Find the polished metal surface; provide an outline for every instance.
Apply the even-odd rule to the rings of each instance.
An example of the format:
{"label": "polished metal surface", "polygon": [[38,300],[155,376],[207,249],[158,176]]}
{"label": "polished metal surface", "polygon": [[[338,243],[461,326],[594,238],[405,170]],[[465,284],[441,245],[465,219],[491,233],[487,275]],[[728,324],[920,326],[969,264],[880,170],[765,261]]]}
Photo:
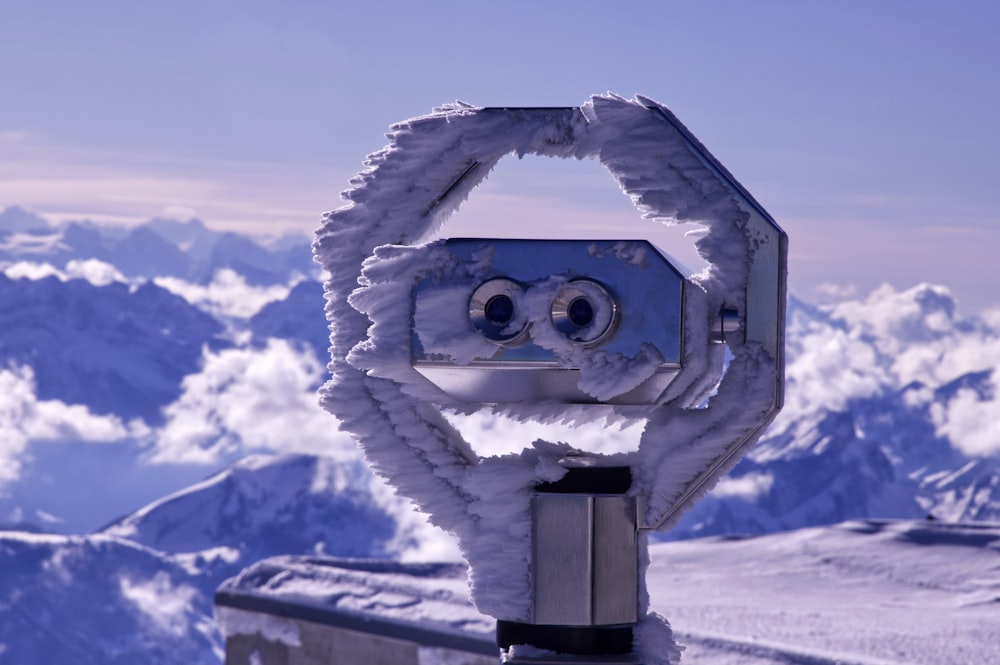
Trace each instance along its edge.
{"label": "polished metal surface", "polygon": [[[528,402],[595,403],[599,401],[578,388],[580,369],[533,340],[534,332],[553,332],[586,349],[633,359],[652,346],[664,359],[652,376],[632,390],[605,401],[612,404],[653,404],[680,371],[683,339],[683,277],[652,244],[641,240],[555,240],[451,239],[442,242],[458,263],[447,276],[431,274],[417,283],[412,296],[415,312],[421,297],[446,284],[446,297],[457,299],[449,311],[469,311],[466,329],[456,331],[456,335],[481,335],[496,343],[487,353],[460,364],[446,354],[426,352],[417,327],[412,330],[411,353],[413,368],[452,397],[468,403]],[[519,327],[519,301],[535,287],[545,289],[552,278],[565,281],[551,298],[549,321],[535,321],[523,332]],[[491,320],[486,306],[497,296],[509,298],[513,309],[510,320]],[[458,289],[452,276],[467,266],[470,273],[484,275],[477,280],[469,279],[466,290]],[[550,331],[534,331],[533,326],[548,326]]]}
{"label": "polished metal surface", "polygon": [[745,226],[749,261],[745,291],[746,309],[743,313],[742,332],[745,343],[759,344],[774,362],[773,379],[769,391],[770,407],[754,425],[746,427],[736,434],[727,449],[685,487],[667,511],[654,515],[646,515],[639,528],[655,530],[672,521],[723,470],[731,465],[774,419],[783,406],[785,382],[785,325],[787,290],[788,237],[769,213],[707,149],[674,114],[661,105],[648,101],[647,107],[677,131],[693,154],[718,177],[719,181],[731,191],[739,205],[748,216]]}
{"label": "polished metal surface", "polygon": [[533,496],[533,535],[532,565],[534,624],[573,626],[597,626],[635,623],[638,619],[638,556],[636,538],[636,505],[633,497],[620,495],[561,494],[540,492]]}
{"label": "polished metal surface", "polygon": [[533,498],[533,623],[549,625],[592,625],[592,585],[593,497],[587,495],[538,493]]}
{"label": "polished metal surface", "polygon": [[421,362],[413,365],[419,373],[450,395],[466,402],[505,403],[598,403],[632,405],[654,403],[680,371],[679,367],[666,364],[658,368],[652,376],[635,388],[603,402],[581,391],[578,386],[580,370],[564,368],[555,363],[531,362],[475,362],[462,366],[446,363]]}
{"label": "polished metal surface", "polygon": [[638,555],[636,537],[636,506],[634,498],[626,495],[594,496],[593,519],[593,624],[600,625],[637,622],[638,618]]}

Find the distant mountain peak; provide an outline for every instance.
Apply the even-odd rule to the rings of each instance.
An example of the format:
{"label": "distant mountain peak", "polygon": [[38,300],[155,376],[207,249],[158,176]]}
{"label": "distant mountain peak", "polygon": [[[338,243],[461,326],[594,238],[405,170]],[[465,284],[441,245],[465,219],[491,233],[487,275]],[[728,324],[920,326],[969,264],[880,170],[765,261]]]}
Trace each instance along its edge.
{"label": "distant mountain peak", "polygon": [[175,219],[155,217],[140,226],[155,232],[166,240],[179,247],[184,248],[216,234],[207,227],[202,220],[194,217],[183,222]]}
{"label": "distant mountain peak", "polygon": [[46,219],[19,206],[15,205],[6,208],[0,214],[0,232],[23,233],[29,233],[33,234],[54,232],[53,228]]}

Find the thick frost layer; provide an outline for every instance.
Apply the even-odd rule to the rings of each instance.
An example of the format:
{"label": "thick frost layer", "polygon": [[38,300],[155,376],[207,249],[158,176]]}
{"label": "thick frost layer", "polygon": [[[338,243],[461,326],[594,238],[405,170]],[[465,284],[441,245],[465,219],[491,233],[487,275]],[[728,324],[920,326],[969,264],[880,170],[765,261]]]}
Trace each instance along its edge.
{"label": "thick frost layer", "polygon": [[[375,615],[388,624],[419,626],[441,634],[486,636],[492,633],[495,622],[480,614],[468,610],[464,567],[461,563],[407,564],[383,560],[314,558],[310,557],[280,556],[260,561],[222,584],[219,593],[238,598],[260,598],[303,608],[315,608],[364,619]],[[224,634],[260,632],[272,639],[296,645],[300,636],[294,625],[279,619],[261,626],[255,624],[250,613],[219,606],[217,616],[225,609],[227,616],[218,616]]]}
{"label": "thick frost layer", "polygon": [[[559,459],[574,452],[569,445],[538,442],[520,454],[481,459],[440,413],[437,404],[468,412],[473,406],[455,404],[411,368],[409,309],[412,284],[442,256],[431,248],[399,247],[419,240],[444,222],[501,158],[509,153],[597,159],[612,172],[644,217],[664,223],[697,222],[707,227],[695,246],[711,266],[695,278],[685,297],[686,340],[707,340],[710,321],[723,305],[745,312],[746,290],[755,240],[747,229],[748,214],[734,192],[683,131],[667,109],[643,97],[632,101],[611,95],[595,97],[578,109],[497,110],[454,104],[392,127],[389,146],[372,155],[345,195],[346,205],[326,215],[313,249],[331,276],[326,286],[332,333],[331,381],[322,389],[322,403],[359,439],[372,465],[403,494],[414,499],[436,524],[457,534],[470,565],[473,600],[481,611],[502,619],[530,622],[529,566],[530,544],[529,498],[534,484],[563,475]],[[631,465],[636,482],[632,490],[649,497],[647,522],[655,523],[695,497],[692,480],[712,481],[736,461],[726,455],[741,445],[773,408],[776,362],[765,350],[733,340],[730,347],[735,357],[708,408],[695,409],[719,384],[723,349],[686,346],[682,374],[654,409],[554,405],[504,405],[500,410],[519,418],[580,424],[597,420],[650,419],[637,452],[613,462]],[[606,359],[554,339],[549,343],[562,363],[581,367],[581,389],[603,398],[624,392],[647,375],[655,356]],[[438,345],[449,341],[446,329],[428,322],[429,316],[418,311],[419,333]],[[459,357],[477,352],[473,345],[450,350]],[[651,662],[672,662],[675,654],[666,652]]]}

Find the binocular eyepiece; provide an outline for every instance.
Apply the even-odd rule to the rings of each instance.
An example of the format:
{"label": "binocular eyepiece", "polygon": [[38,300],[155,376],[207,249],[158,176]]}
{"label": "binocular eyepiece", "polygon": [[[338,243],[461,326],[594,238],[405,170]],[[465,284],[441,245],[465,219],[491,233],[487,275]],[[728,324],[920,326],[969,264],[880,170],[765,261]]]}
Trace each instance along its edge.
{"label": "binocular eyepiece", "polygon": [[[567,403],[651,404],[679,371],[681,362],[684,277],[647,241],[576,240],[449,239],[439,245],[448,252],[448,260],[434,260],[431,272],[419,280],[413,292],[412,360],[417,371],[457,401],[489,403],[536,401]],[[609,362],[652,356],[661,359],[652,377],[638,388],[609,400],[598,400],[576,387],[582,363],[597,353]],[[465,316],[424,328],[416,322],[439,318],[446,311]]]}
{"label": "binocular eyepiece", "polygon": [[473,328],[489,340],[498,344],[513,345],[523,340],[527,331],[527,319],[524,313],[522,299],[525,287],[513,280],[500,277],[489,279],[476,288],[469,299],[468,314]]}
{"label": "binocular eyepiece", "polygon": [[[570,342],[581,345],[597,345],[614,333],[619,317],[619,305],[605,286],[592,279],[578,278],[570,281],[560,288],[550,303],[549,320],[552,326]],[[529,319],[524,301],[526,286],[505,276],[487,279],[474,290],[469,300],[468,313],[472,328],[492,342],[506,347],[524,343],[528,338]]]}

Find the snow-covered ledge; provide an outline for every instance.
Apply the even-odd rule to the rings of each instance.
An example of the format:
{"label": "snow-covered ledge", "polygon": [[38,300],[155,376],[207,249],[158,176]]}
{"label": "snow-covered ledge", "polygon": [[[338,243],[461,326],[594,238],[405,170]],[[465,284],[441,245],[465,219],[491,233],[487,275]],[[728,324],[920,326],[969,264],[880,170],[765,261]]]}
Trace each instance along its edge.
{"label": "snow-covered ledge", "polygon": [[225,665],[357,665],[495,665],[499,655],[493,636],[494,620],[477,612],[467,600],[466,573],[464,564],[403,564],[390,561],[283,556],[260,561],[221,585],[216,593],[216,618],[226,640]]}

